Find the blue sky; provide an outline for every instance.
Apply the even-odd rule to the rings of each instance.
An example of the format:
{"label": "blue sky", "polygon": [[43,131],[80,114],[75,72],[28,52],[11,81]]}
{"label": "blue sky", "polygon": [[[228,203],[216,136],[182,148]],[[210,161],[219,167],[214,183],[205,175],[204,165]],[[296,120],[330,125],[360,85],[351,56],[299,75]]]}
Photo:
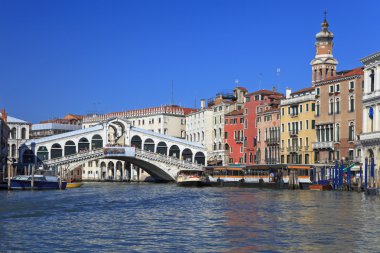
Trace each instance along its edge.
{"label": "blue sky", "polygon": [[213,97],[216,92],[234,88],[236,79],[251,92],[261,88],[270,88],[276,84],[276,69],[281,68],[279,91],[284,91],[285,87],[296,89],[311,86],[310,60],[315,56],[314,41],[323,19],[323,11],[327,9],[330,29],[335,35],[334,55],[339,61],[338,70],[354,68],[361,65],[359,59],[380,50],[379,17],[380,1],[374,0],[362,1],[277,1],[273,0],[259,1],[220,0],[180,1],[159,0],[113,1],[50,0],[42,1],[0,0],[0,108],[4,107],[13,116],[33,122],[63,116],[68,113],[83,114],[96,111],[101,113],[169,104],[171,100],[171,83],[174,82],[174,103],[190,107],[199,104],[199,99]]}

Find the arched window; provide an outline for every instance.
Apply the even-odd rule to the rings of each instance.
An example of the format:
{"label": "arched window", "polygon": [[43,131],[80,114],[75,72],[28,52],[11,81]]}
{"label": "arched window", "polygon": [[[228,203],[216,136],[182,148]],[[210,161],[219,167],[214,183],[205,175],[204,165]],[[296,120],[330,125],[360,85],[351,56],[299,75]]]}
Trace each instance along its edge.
{"label": "arched window", "polygon": [[17,153],[16,146],[15,144],[12,144],[11,149],[11,155],[13,158],[16,157],[16,151]]}
{"label": "arched window", "polygon": [[217,150],[217,145],[218,144],[214,143],[213,148],[213,150]]}
{"label": "arched window", "polygon": [[338,124],[336,124],[336,129],[335,138],[336,136],[335,141],[338,142],[340,141],[340,125]]}
{"label": "arched window", "polygon": [[101,136],[97,134],[92,137],[91,147],[94,151],[94,149],[98,149],[103,147],[103,140]]}
{"label": "arched window", "polygon": [[155,144],[153,140],[149,138],[145,140],[144,145],[144,150],[151,152],[154,152],[155,148]]}
{"label": "arched window", "polygon": [[142,141],[140,137],[136,135],[132,137],[131,142],[131,146],[140,149],[142,148]]}
{"label": "arched window", "polygon": [[214,138],[216,138],[216,129],[214,129]]}
{"label": "arched window", "polygon": [[329,100],[329,114],[333,114],[334,110],[334,102],[332,98]]}
{"label": "arched window", "polygon": [[354,141],[355,139],[355,126],[354,122],[350,122],[349,125],[349,141]]}
{"label": "arched window", "polygon": [[219,150],[222,150],[222,145],[219,141]]}
{"label": "arched window", "polygon": [[335,102],[336,100],[336,104],[335,113],[338,114],[340,113],[340,99],[338,98],[336,98]]}
{"label": "arched window", "polygon": [[320,101],[316,101],[316,116],[320,116]]}
{"label": "arched window", "polygon": [[354,112],[355,110],[355,102],[354,97],[353,95],[349,97],[349,112]]}
{"label": "arched window", "polygon": [[21,130],[21,139],[26,139],[26,128],[23,127]]}
{"label": "arched window", "polygon": [[187,161],[192,162],[193,158],[192,159],[193,154],[191,150],[187,148],[183,150],[182,153],[182,159]]}
{"label": "arched window", "polygon": [[10,138],[12,139],[16,139],[17,138],[16,133],[16,129],[17,128],[13,127],[10,132]]}

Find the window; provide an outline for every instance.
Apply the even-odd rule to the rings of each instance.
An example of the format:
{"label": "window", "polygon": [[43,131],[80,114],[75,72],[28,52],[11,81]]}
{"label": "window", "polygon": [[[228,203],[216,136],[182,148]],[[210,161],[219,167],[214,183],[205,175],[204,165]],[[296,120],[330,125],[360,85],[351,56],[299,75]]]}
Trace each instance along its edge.
{"label": "window", "polygon": [[350,161],[354,160],[354,150],[349,150],[348,157],[348,158]]}
{"label": "window", "polygon": [[309,104],[306,104],[306,112],[310,111],[309,110]]}
{"label": "window", "polygon": [[284,124],[282,124],[281,127],[281,131],[284,132]]}
{"label": "window", "polygon": [[340,113],[340,102],[339,98],[336,98],[336,108],[335,113],[338,114]]}
{"label": "window", "polygon": [[333,93],[334,91],[334,87],[335,86],[331,85],[329,87],[329,93]]}
{"label": "window", "polygon": [[355,88],[355,81],[350,81],[349,84],[349,90],[354,90]]}
{"label": "window", "polygon": [[315,111],[315,103],[312,103],[312,111]]}
{"label": "window", "polygon": [[306,137],[306,141],[305,143],[306,149],[309,145],[309,141],[308,137]]}
{"label": "window", "polygon": [[223,133],[225,134],[224,137],[226,139],[228,139],[228,132]]}
{"label": "window", "polygon": [[306,130],[310,129],[309,128],[309,120],[306,120]]}
{"label": "window", "polygon": [[338,124],[336,124],[336,133],[335,137],[336,135],[335,141],[338,142],[340,141],[340,125]]}
{"label": "window", "polygon": [[329,102],[329,113],[330,115],[333,114],[334,108],[334,103],[333,99],[330,99]]}
{"label": "window", "polygon": [[302,123],[304,122],[300,121],[299,124],[299,130],[301,131],[303,127],[303,124]]}
{"label": "window", "polygon": [[355,110],[355,103],[354,96],[350,96],[349,101],[349,112],[354,112]]}
{"label": "window", "polygon": [[312,129],[315,129],[315,120],[312,120]]}
{"label": "window", "polygon": [[302,112],[303,106],[301,105],[300,104],[299,111],[301,114]]}
{"label": "window", "polygon": [[355,139],[355,135],[354,122],[350,122],[349,125],[349,141],[354,141]]}
{"label": "window", "polygon": [[320,104],[318,100],[316,103],[316,116],[320,116]]}
{"label": "window", "polygon": [[371,74],[369,75],[370,79],[370,86],[371,84],[370,88],[371,93],[372,92],[374,91],[375,77],[375,73],[373,69],[371,70]]}
{"label": "window", "polygon": [[288,115],[292,114],[290,112],[290,105],[288,108]]}
{"label": "window", "polygon": [[316,95],[320,95],[320,88],[316,88]]}
{"label": "window", "polygon": [[282,116],[284,116],[284,108],[282,108]]}
{"label": "window", "polygon": [[340,92],[340,84],[338,84],[340,83],[336,84],[335,89],[336,92]]}

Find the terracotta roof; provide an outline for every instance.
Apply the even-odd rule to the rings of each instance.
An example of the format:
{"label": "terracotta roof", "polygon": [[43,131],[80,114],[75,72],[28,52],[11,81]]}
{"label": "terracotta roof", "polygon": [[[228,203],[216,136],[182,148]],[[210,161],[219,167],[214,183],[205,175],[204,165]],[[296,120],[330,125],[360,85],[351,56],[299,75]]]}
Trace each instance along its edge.
{"label": "terracotta roof", "polygon": [[283,95],[280,93],[275,91],[263,89],[250,93],[246,94],[245,97],[253,95],[263,94],[264,95]]}
{"label": "terracotta roof", "polygon": [[323,81],[316,82],[316,85],[331,81],[335,80],[352,76],[364,75],[364,70],[363,72],[364,67],[362,66],[360,67],[358,67],[351,70],[348,70],[337,72],[337,76],[327,78],[326,80],[321,80]]}
{"label": "terracotta roof", "polygon": [[313,91],[316,89],[313,87],[307,87],[309,88],[304,88],[299,90],[292,93],[291,94],[291,95],[304,93],[309,91]]}
{"label": "terracotta roof", "polygon": [[245,110],[242,109],[240,110],[235,110],[229,113],[225,114],[225,116],[232,116],[243,115],[243,111]]}
{"label": "terracotta roof", "polygon": [[241,90],[249,92],[248,91],[245,87],[236,87],[236,89],[240,89]]}

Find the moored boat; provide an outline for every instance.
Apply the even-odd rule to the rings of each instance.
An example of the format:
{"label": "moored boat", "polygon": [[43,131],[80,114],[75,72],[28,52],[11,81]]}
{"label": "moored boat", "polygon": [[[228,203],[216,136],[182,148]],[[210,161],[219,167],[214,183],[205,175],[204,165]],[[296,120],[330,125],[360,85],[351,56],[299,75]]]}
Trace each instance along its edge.
{"label": "moored boat", "polygon": [[244,180],[244,175],[243,171],[241,167],[226,167],[222,166],[220,167],[210,167],[206,168],[206,173],[209,179],[211,185],[216,186],[239,186]]}
{"label": "moored boat", "polygon": [[81,182],[69,182],[71,183],[67,183],[66,188],[79,188],[84,184]]}
{"label": "moored boat", "polygon": [[[66,189],[67,182],[63,180],[61,182],[61,187],[58,177],[53,176],[35,175],[34,176],[30,175],[20,175],[11,179],[10,186],[11,189],[18,189],[23,190],[32,189],[32,188],[37,190],[54,189]],[[33,183],[33,188],[32,185],[32,181]]]}
{"label": "moored boat", "polygon": [[208,185],[207,178],[205,175],[206,174],[202,171],[186,170],[182,170],[178,172],[177,179],[177,185],[180,186],[195,186],[199,187]]}

